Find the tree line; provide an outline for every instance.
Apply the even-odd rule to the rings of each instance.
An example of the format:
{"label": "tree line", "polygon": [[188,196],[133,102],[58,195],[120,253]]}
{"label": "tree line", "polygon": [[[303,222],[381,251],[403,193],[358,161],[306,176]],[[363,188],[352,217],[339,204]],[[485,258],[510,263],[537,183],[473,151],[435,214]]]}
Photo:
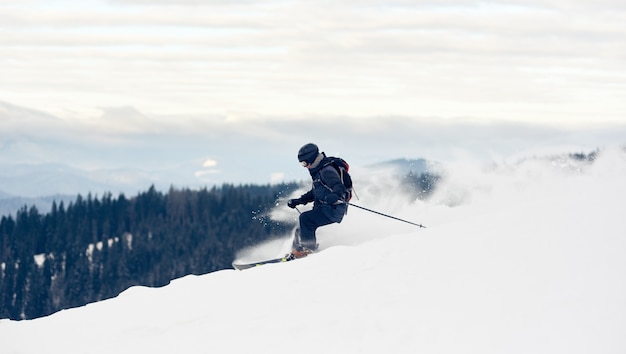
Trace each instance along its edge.
{"label": "tree line", "polygon": [[19,320],[45,316],[60,310],[114,297],[130,286],[141,285],[156,287],[168,284],[170,280],[189,274],[202,274],[230,267],[235,253],[240,249],[288,230],[293,226],[270,222],[262,213],[275,205],[277,198],[296,189],[296,183],[262,186],[240,186],[228,185],[195,191],[187,189],[179,190],[172,188],[165,194],[152,188],[129,199],[122,194],[114,198],[109,192],[100,198],[89,195],[85,198],[80,195],[68,205],[53,203],[50,213],[41,214],[35,207],[25,207],[18,211],[15,217],[3,216],[0,221],[0,318]]}

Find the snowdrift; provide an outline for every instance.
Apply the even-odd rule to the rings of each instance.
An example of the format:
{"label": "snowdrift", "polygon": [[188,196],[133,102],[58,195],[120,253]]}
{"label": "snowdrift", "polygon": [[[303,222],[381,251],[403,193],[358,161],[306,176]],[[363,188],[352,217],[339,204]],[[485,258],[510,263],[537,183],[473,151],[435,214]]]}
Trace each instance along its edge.
{"label": "snowdrift", "polygon": [[533,159],[484,168],[472,164],[447,166],[443,184],[429,201],[408,203],[400,197],[373,192],[386,185],[362,183],[360,204],[429,226],[422,230],[353,208],[342,224],[325,228],[319,235],[322,252],[290,263],[264,266],[240,272],[231,269],[202,276],[187,276],[159,289],[134,287],[113,299],[30,321],[0,321],[0,341],[3,353],[61,352],[66,353],[235,353],[292,351],[307,353],[626,353],[626,234],[622,220],[626,193],[626,156],[622,150],[605,150],[594,162],[563,159]]}

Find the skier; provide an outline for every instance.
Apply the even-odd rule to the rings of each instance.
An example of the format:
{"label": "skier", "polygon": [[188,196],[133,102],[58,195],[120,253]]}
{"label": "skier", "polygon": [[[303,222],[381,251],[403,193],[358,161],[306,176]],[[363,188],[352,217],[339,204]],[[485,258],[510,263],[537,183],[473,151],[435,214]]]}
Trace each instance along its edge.
{"label": "skier", "polygon": [[298,159],[302,165],[308,169],[313,181],[312,189],[299,198],[291,199],[286,204],[291,208],[313,202],[313,208],[300,214],[299,221],[299,229],[296,228],[292,253],[297,258],[303,257],[317,250],[318,246],[315,233],[318,227],[341,222],[347,211],[347,205],[345,201],[347,190],[343,183],[338,171],[331,165],[331,159],[326,156],[324,152],[320,153],[317,145],[310,143],[301,147],[298,153]]}

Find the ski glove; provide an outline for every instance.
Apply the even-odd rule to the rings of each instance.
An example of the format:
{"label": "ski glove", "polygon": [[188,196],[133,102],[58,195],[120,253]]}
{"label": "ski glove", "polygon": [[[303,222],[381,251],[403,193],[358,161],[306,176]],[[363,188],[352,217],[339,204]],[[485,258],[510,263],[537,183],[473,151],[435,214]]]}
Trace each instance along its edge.
{"label": "ski glove", "polygon": [[304,204],[302,198],[297,198],[295,199],[291,199],[287,202],[287,206],[293,209],[294,208],[298,205]]}
{"label": "ski glove", "polygon": [[331,205],[336,203],[339,199],[338,195],[333,193],[329,193],[325,198],[324,200],[327,204],[331,204]]}

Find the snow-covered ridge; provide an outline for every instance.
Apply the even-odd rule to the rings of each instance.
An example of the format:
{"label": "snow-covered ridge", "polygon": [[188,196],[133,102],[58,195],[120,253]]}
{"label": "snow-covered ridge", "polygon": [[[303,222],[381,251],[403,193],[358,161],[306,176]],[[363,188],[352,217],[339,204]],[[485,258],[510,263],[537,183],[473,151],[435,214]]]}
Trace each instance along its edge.
{"label": "snow-covered ridge", "polygon": [[[321,253],[301,260],[242,271],[226,270],[202,276],[187,276],[159,289],[133,287],[116,298],[31,321],[0,321],[0,339],[3,354],[61,351],[68,353],[148,353],[271,352],[296,349],[300,353],[382,353],[626,353],[626,282],[626,236],[623,225],[623,202],[626,198],[626,156],[622,150],[605,150],[590,164],[582,164],[576,169],[555,167],[549,159],[533,159],[485,169],[469,163],[446,166],[446,176],[431,200],[409,203],[391,193],[381,197],[364,181],[357,203],[406,219],[422,222],[429,227],[422,230],[353,208],[342,224],[320,229]],[[274,212],[276,216],[294,217],[285,207]],[[375,176],[379,189],[384,179]]]}

